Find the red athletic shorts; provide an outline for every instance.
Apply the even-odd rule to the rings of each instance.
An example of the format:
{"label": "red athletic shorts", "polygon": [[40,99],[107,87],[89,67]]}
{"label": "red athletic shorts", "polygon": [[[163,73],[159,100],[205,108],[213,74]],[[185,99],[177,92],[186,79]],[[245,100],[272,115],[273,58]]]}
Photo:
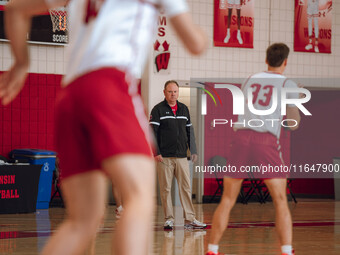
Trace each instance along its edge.
{"label": "red athletic shorts", "polygon": [[125,73],[113,68],[103,68],[98,70],[88,73],[78,78],[62,90],[58,96],[56,104],[56,146],[58,155],[60,162],[61,176],[64,178],[80,173],[102,168],[101,164],[104,159],[120,154],[140,154],[152,157],[150,143],[149,145],[148,123],[140,96],[129,93],[129,86],[125,80]]}
{"label": "red athletic shorts", "polygon": [[258,178],[262,179],[273,178],[286,178],[287,174],[285,166],[282,157],[279,141],[272,133],[262,133],[247,129],[235,131],[237,132],[232,142],[231,153],[228,161],[230,165],[236,172],[228,175],[231,177],[236,178]]}

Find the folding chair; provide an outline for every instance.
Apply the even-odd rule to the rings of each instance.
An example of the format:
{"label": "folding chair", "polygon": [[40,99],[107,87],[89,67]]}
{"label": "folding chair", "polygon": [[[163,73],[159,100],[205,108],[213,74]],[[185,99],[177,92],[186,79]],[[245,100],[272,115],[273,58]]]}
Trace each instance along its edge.
{"label": "folding chair", "polygon": [[248,174],[249,178],[245,179],[242,184],[240,195],[242,203],[247,204],[250,198],[255,194],[258,200],[261,204],[266,202],[267,197],[268,199],[267,193],[269,194],[266,187],[264,183],[261,179],[255,179],[253,173],[249,172]]}
{"label": "folding chair", "polygon": [[[257,184],[257,188],[259,192],[260,196],[262,196],[262,202],[265,203],[265,201],[269,198],[270,194],[267,188],[263,182],[262,180],[262,184],[260,183]],[[287,188],[289,191],[293,201],[296,203],[297,203],[297,201],[294,193],[291,188],[291,184],[293,180],[294,179],[287,179]],[[248,199],[249,201],[249,198]]]}
{"label": "folding chair", "polygon": [[297,201],[295,195],[292,190],[291,188],[291,184],[293,180],[294,179],[287,179],[287,187],[294,202],[297,203]]}
{"label": "folding chair", "polygon": [[263,190],[264,189],[266,188],[262,180],[257,179],[253,179],[249,178],[250,179],[245,179],[242,184],[242,187],[240,192],[241,202],[245,204],[247,204],[250,198],[255,194],[258,200],[261,204],[266,202],[266,198],[265,194]]}

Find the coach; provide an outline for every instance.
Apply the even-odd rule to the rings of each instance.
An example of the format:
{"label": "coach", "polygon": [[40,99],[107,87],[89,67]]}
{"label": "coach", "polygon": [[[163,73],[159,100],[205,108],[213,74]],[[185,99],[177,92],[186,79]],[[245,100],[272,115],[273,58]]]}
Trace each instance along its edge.
{"label": "coach", "polygon": [[165,82],[164,89],[164,93],[165,99],[154,107],[151,112],[150,121],[157,142],[157,146],[155,158],[157,162],[157,170],[160,189],[160,194],[165,217],[164,229],[173,229],[174,218],[171,195],[171,186],[174,175],[178,183],[180,200],[183,208],[185,221],[185,226],[191,228],[205,228],[206,225],[196,220],[193,206],[191,198],[191,192],[189,166],[187,160],[187,152],[189,147],[191,154],[191,159],[194,163],[197,159],[197,153],[194,134],[194,130],[190,118],[189,110],[186,105],[177,101],[179,94],[179,87],[177,81],[172,80]]}

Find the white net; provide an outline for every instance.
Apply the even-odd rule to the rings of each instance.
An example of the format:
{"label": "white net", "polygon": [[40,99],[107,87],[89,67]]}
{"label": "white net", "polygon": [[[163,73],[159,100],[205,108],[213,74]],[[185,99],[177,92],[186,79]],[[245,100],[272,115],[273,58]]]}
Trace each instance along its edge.
{"label": "white net", "polygon": [[226,9],[227,7],[227,0],[220,0],[219,3],[219,9]]}
{"label": "white net", "polygon": [[67,12],[65,7],[58,7],[60,8],[50,9],[49,11],[53,27],[53,32],[60,31],[65,31],[65,33],[68,29],[68,25]]}

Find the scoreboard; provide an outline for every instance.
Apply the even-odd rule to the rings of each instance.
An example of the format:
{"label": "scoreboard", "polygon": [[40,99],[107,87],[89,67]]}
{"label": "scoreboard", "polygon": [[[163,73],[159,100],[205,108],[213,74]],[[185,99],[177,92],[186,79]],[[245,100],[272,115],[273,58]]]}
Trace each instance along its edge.
{"label": "scoreboard", "polygon": [[[30,31],[27,35],[27,41],[30,43],[40,44],[57,45],[64,45],[68,43],[67,27],[67,23],[60,24],[62,29],[58,29],[54,32],[51,18],[49,13],[47,12],[41,15],[33,17]],[[5,35],[4,22],[4,5],[0,5],[0,41],[8,41]],[[60,17],[60,20],[64,20],[65,17]]]}

